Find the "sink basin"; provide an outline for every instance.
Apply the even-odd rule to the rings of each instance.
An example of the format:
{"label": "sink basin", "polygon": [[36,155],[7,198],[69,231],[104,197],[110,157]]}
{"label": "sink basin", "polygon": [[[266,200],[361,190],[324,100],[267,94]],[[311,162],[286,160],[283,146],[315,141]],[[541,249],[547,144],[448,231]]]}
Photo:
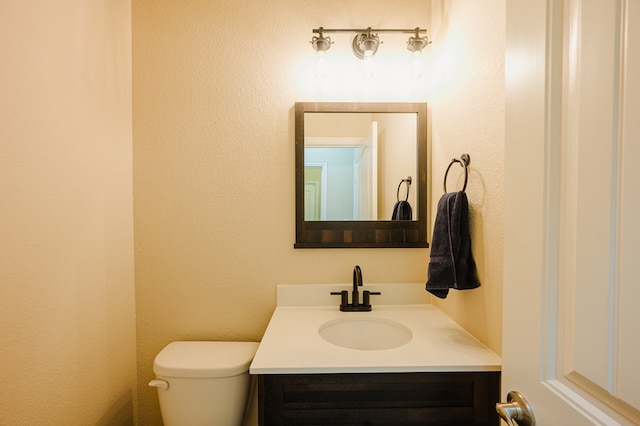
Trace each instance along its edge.
{"label": "sink basin", "polygon": [[319,335],[329,343],[346,348],[361,350],[379,350],[396,348],[405,344],[412,340],[413,334],[409,328],[398,322],[386,319],[373,317],[356,317],[352,318],[342,318],[329,321],[321,325],[318,330]]}

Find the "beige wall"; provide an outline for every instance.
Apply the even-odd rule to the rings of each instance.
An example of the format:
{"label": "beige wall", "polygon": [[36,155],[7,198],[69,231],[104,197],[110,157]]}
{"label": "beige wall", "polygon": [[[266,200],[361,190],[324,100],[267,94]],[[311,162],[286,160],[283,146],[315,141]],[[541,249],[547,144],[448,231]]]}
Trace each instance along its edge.
{"label": "beige wall", "polygon": [[[279,0],[264,2],[242,0],[201,1],[137,0],[133,1],[134,112],[134,180],[138,338],[139,421],[145,425],[160,424],[157,396],[146,384],[153,376],[152,362],[159,349],[174,339],[260,340],[274,308],[277,283],[350,282],[355,263],[362,266],[365,282],[426,281],[427,249],[401,249],[293,250],[295,225],[293,105],[298,100],[426,100],[427,81],[407,83],[402,91],[375,81],[365,86],[360,75],[333,75],[325,82],[317,82],[309,65],[314,55],[309,43],[313,28],[368,26],[411,28],[428,25],[429,1],[406,0],[392,4],[385,0],[372,0],[365,9],[358,0],[333,0],[322,2]],[[335,36],[331,54],[355,59],[350,50],[350,37]],[[406,36],[396,44],[385,37],[384,47],[405,54]],[[332,78],[351,81],[351,87],[329,85]]]}
{"label": "beige wall", "polygon": [[131,40],[130,1],[33,0],[0,2],[0,180],[0,376],[3,380],[0,401],[0,425],[48,425],[133,424],[135,389],[135,332],[132,207]]}
{"label": "beige wall", "polygon": [[[122,424],[131,423],[135,377],[134,307],[132,254],[130,32],[133,25],[134,86],[133,105],[138,358],[139,424],[160,424],[155,392],[147,387],[154,355],[169,341],[179,339],[259,340],[273,309],[276,283],[349,282],[354,263],[362,265],[366,282],[425,281],[428,250],[294,250],[293,107],[294,101],[430,101],[432,111],[434,207],[439,196],[442,176],[450,158],[467,151],[473,158],[468,192],[472,210],[473,246],[483,287],[475,291],[452,294],[438,305],[492,348],[500,353],[502,270],[502,198],[504,138],[504,2],[406,0],[390,9],[387,1],[373,0],[365,10],[355,0],[314,3],[283,0],[267,2],[134,0],[132,25],[128,1],[90,3],[73,0],[64,4],[5,2],[0,7],[0,45],[4,56],[0,74],[1,157],[0,186],[3,202],[0,211],[0,308],[2,312],[0,366],[5,391],[0,403],[0,424]],[[428,27],[434,44],[429,47],[433,62],[431,94],[428,82],[380,76],[366,83],[357,74],[331,75],[322,83],[312,78],[311,28],[324,27]],[[349,39],[335,35],[331,53],[347,61]]]}
{"label": "beige wall", "polygon": [[[415,220],[418,216],[418,211],[416,199],[418,170],[415,146],[413,143],[402,143],[406,141],[412,141],[416,139],[416,117],[409,115],[395,115],[392,119],[389,115],[381,114],[377,117],[379,129],[382,134],[378,141],[379,155],[379,166],[378,210],[379,218],[391,219],[396,202],[406,197],[412,208],[412,216]],[[408,186],[404,182],[399,189],[400,182],[409,176],[413,177],[412,185]]]}
{"label": "beige wall", "polygon": [[[467,152],[471,158],[467,191],[469,201],[473,252],[482,286],[476,290],[461,292],[451,292],[445,300],[436,302],[445,312],[495,351],[501,354],[502,298],[504,148],[505,144],[504,127],[505,90],[504,85],[505,4],[503,0],[482,1],[450,0],[432,1],[432,28],[434,41],[432,47],[432,94],[431,101],[433,128],[432,139],[433,169],[433,209],[442,193],[443,177],[451,159]],[[451,191],[462,188],[464,177],[459,166],[454,164],[448,176],[447,189]]]}

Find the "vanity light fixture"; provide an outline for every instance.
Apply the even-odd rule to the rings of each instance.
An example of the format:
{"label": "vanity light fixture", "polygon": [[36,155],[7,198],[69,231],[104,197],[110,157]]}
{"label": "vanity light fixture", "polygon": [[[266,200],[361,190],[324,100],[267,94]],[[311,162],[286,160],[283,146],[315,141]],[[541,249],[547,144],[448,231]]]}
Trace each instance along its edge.
{"label": "vanity light fixture", "polygon": [[411,79],[417,80],[421,78],[423,73],[423,66],[421,63],[422,50],[429,44],[431,43],[426,35],[421,37],[419,32],[419,28],[416,28],[414,36],[410,37],[407,43],[407,48],[411,53],[412,57],[411,74]]}
{"label": "vanity light fixture", "polygon": [[371,28],[369,27],[366,32],[358,33],[353,39],[352,44],[352,48],[354,55],[360,59],[366,59],[372,57],[377,51],[380,43],[381,43],[377,34],[373,34]]}
{"label": "vanity light fixture", "polygon": [[421,53],[424,48],[431,43],[426,35],[424,37],[420,37],[420,32],[419,28],[415,28],[415,35],[409,38],[407,45],[408,50],[413,53]]}
{"label": "vanity light fixture", "polygon": [[360,59],[365,60],[372,57],[377,51],[379,46],[382,42],[379,38],[378,33],[405,33],[412,34],[407,43],[408,50],[412,52],[421,52],[427,45],[431,43],[426,35],[426,29],[422,29],[418,27],[414,29],[373,29],[369,27],[365,29],[327,29],[320,27],[316,29],[313,29],[313,33],[319,35],[312,37],[311,43],[314,50],[319,54],[326,52],[330,48],[333,43],[329,37],[325,37],[323,33],[356,33],[352,43],[352,50],[355,56]]}
{"label": "vanity light fixture", "polygon": [[[318,55],[322,55],[328,50],[330,49],[332,42],[330,37],[324,37],[323,31],[324,31],[323,27],[317,28],[318,36],[313,36],[311,42],[313,48]],[[316,30],[313,31],[316,32]]]}
{"label": "vanity light fixture", "polygon": [[316,58],[315,73],[316,77],[320,80],[324,80],[327,76],[327,71],[326,66],[324,62],[324,58],[326,51],[330,49],[332,42],[330,37],[325,37],[323,33],[323,29],[321,26],[318,30],[318,36],[313,36],[311,42],[313,48],[316,52]]}

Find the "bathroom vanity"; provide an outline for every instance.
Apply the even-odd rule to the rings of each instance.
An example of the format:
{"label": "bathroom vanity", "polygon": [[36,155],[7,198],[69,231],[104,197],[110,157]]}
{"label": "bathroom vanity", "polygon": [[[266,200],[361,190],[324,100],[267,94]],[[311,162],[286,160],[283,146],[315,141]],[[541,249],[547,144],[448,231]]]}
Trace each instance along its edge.
{"label": "bathroom vanity", "polygon": [[346,285],[279,285],[277,306],[250,368],[250,374],[258,376],[259,425],[499,425],[494,403],[499,402],[501,359],[429,302],[429,297],[422,284],[366,284],[365,289],[382,294],[371,297],[372,312],[340,312],[340,297],[331,294],[350,288]]}
{"label": "bathroom vanity", "polygon": [[261,425],[447,425],[471,426],[476,425],[498,425],[495,405],[499,398],[500,373],[482,372],[459,372],[455,373],[365,373],[298,375],[277,374],[273,375],[260,375],[259,380],[259,412]]}

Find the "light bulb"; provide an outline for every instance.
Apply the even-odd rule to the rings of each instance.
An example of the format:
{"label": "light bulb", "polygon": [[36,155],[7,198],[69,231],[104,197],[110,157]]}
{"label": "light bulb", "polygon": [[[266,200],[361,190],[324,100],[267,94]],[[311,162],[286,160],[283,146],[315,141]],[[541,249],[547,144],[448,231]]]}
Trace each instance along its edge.
{"label": "light bulb", "polygon": [[422,58],[422,53],[420,50],[416,50],[411,53],[412,58],[411,59],[411,78],[414,80],[418,80],[422,78],[424,70],[424,66]]}
{"label": "light bulb", "polygon": [[370,56],[365,56],[362,62],[363,62],[364,77],[367,79],[371,79],[374,75],[375,63],[373,55],[368,55]]}
{"label": "light bulb", "polygon": [[325,51],[317,51],[316,56],[316,60],[314,72],[315,76],[318,80],[324,80],[328,76],[327,63],[326,65]]}

